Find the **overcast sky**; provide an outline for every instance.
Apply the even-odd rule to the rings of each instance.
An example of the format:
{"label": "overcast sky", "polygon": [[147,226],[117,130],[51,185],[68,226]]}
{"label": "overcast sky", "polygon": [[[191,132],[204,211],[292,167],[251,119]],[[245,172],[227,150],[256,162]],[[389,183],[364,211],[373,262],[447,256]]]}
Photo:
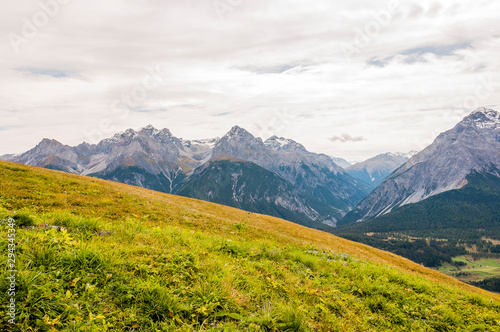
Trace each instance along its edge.
{"label": "overcast sky", "polygon": [[72,146],[87,140],[92,143],[128,128],[136,129],[151,124],[158,128],[169,128],[175,136],[190,139],[222,136],[235,124],[263,138],[275,135],[296,139],[310,150],[353,160],[362,160],[383,152],[404,152],[423,149],[441,132],[449,129],[479,105],[499,110],[500,84],[500,2],[492,0],[400,1],[262,0],[24,0],[5,3],[0,12],[0,129],[0,154],[25,152],[46,136]]}

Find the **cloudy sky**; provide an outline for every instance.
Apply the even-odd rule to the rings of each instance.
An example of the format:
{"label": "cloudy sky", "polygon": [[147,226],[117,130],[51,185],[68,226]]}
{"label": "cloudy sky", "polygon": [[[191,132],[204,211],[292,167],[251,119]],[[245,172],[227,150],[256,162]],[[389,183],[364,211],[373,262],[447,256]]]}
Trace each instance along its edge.
{"label": "cloudy sky", "polygon": [[264,139],[272,135],[294,138],[310,150],[353,160],[361,160],[383,152],[405,152],[424,148],[441,132],[450,128],[476,107],[485,106],[500,110],[500,51],[500,2],[492,0],[400,1],[262,0],[24,0],[7,2],[0,13],[0,28],[3,36],[0,40],[0,154],[25,152],[46,136],[72,146],[85,141],[94,142],[128,128],[136,129],[151,124],[158,128],[169,128],[175,136],[190,139],[222,136],[235,124]]}

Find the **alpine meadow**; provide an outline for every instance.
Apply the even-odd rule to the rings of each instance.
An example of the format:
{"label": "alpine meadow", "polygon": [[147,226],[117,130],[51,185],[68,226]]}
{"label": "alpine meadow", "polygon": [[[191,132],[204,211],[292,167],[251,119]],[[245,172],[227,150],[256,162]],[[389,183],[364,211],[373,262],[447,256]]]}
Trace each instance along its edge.
{"label": "alpine meadow", "polygon": [[[17,302],[20,307],[19,331],[150,331],[161,330],[184,331],[201,330],[224,331],[313,331],[460,330],[495,331],[499,328],[500,312],[499,296],[467,285],[395,255],[275,218],[251,213],[215,204],[156,192],[126,185],[5,162],[0,163],[0,211],[2,219],[13,218],[16,222],[18,241],[16,248],[17,280]],[[7,288],[6,272],[2,272],[2,290]],[[2,242],[2,260],[6,260],[6,243]],[[1,236],[5,238],[7,228],[3,224]],[[8,322],[3,322],[3,330],[9,330]]]}

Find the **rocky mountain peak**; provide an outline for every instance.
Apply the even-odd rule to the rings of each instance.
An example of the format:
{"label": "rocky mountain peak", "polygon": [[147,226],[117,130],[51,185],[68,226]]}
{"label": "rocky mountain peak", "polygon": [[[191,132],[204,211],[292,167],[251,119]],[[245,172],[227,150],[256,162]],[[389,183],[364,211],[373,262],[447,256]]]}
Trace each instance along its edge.
{"label": "rocky mountain peak", "polygon": [[[129,129],[101,141],[97,145],[81,144],[74,148],[46,138],[39,144],[39,148],[33,149],[20,156],[6,157],[14,161],[31,165],[51,168],[82,175],[89,175],[169,193],[181,193],[184,186],[191,186],[198,193],[206,196],[192,196],[204,199],[214,198],[214,192],[220,188],[229,192],[228,201],[221,197],[217,202],[225,204],[232,201],[240,202],[241,192],[247,192],[248,201],[262,212],[269,213],[268,204],[279,206],[279,216],[300,215],[303,220],[333,224],[368,193],[368,187],[348,175],[327,156],[310,152],[293,140],[275,136],[266,142],[281,151],[266,146],[260,137],[256,137],[241,127],[235,126],[222,138],[187,141],[174,137],[168,129],[159,130],[150,125],[138,130]],[[200,175],[206,175],[205,183],[209,186],[200,188],[198,181]],[[279,195],[274,194],[279,186]],[[242,175],[245,180],[240,182]]]}
{"label": "rocky mountain peak", "polygon": [[480,107],[464,119],[463,123],[471,124],[478,128],[500,128],[500,113],[494,110],[483,107]]}
{"label": "rocky mountain peak", "polygon": [[348,167],[352,166],[352,164],[346,160],[342,158],[331,156],[332,161],[337,165],[343,168],[343,169],[347,169]]}
{"label": "rocky mountain peak", "polygon": [[418,153],[418,151],[414,150],[412,150],[407,153],[399,152],[393,153],[389,153],[392,155],[396,157],[404,158],[408,160],[409,159]]}
{"label": "rocky mountain peak", "polygon": [[[138,133],[134,130],[130,128],[122,132],[120,132],[116,134],[110,139],[107,140],[116,142],[121,140],[130,139],[134,138],[137,134]],[[105,139],[104,141],[106,141]]]}
{"label": "rocky mountain peak", "polygon": [[140,129],[137,133],[138,134],[144,136],[152,137],[154,136],[161,135],[168,136],[172,136],[172,134],[169,129],[165,128],[160,130],[157,129],[152,125],[151,124],[147,126]]}
{"label": "rocky mountain peak", "polygon": [[238,126],[233,126],[229,132],[224,136],[228,138],[232,137],[236,137],[238,136],[245,137],[254,138],[254,136],[246,130]]}
{"label": "rocky mountain peak", "polygon": [[487,116],[490,117],[494,117],[497,119],[499,118],[500,114],[500,113],[492,109],[489,109],[485,107],[479,107],[479,108],[472,112],[470,115],[482,114]]}
{"label": "rocky mountain peak", "polygon": [[162,128],[164,129],[159,130],[159,133],[169,136],[173,136],[170,130],[166,128]]}
{"label": "rocky mountain peak", "polygon": [[390,175],[393,171],[402,165],[412,156],[411,153],[406,154],[402,153],[389,153],[380,154],[374,157],[346,168],[348,173],[352,176],[358,179],[370,184],[373,189],[380,185],[385,178]]}
{"label": "rocky mountain peak", "polygon": [[61,143],[56,140],[52,139],[45,138],[37,145],[40,147],[44,147],[44,148],[48,146],[59,146],[63,144]]}
{"label": "rocky mountain peak", "polygon": [[159,133],[160,131],[150,124],[150,125],[147,126],[140,129],[138,133],[143,135],[152,136]]}

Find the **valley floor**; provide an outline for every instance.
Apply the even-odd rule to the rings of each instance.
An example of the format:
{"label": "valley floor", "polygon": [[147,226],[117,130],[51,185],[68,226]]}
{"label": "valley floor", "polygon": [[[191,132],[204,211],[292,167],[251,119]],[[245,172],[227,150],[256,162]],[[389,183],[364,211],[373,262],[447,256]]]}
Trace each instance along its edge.
{"label": "valley floor", "polygon": [[442,266],[434,269],[447,275],[457,278],[457,279],[467,283],[480,281],[489,278],[500,277],[500,258],[482,258],[478,260],[473,259],[472,255],[464,255],[453,258],[453,262],[461,262],[467,265],[459,266],[454,265],[445,262]]}

